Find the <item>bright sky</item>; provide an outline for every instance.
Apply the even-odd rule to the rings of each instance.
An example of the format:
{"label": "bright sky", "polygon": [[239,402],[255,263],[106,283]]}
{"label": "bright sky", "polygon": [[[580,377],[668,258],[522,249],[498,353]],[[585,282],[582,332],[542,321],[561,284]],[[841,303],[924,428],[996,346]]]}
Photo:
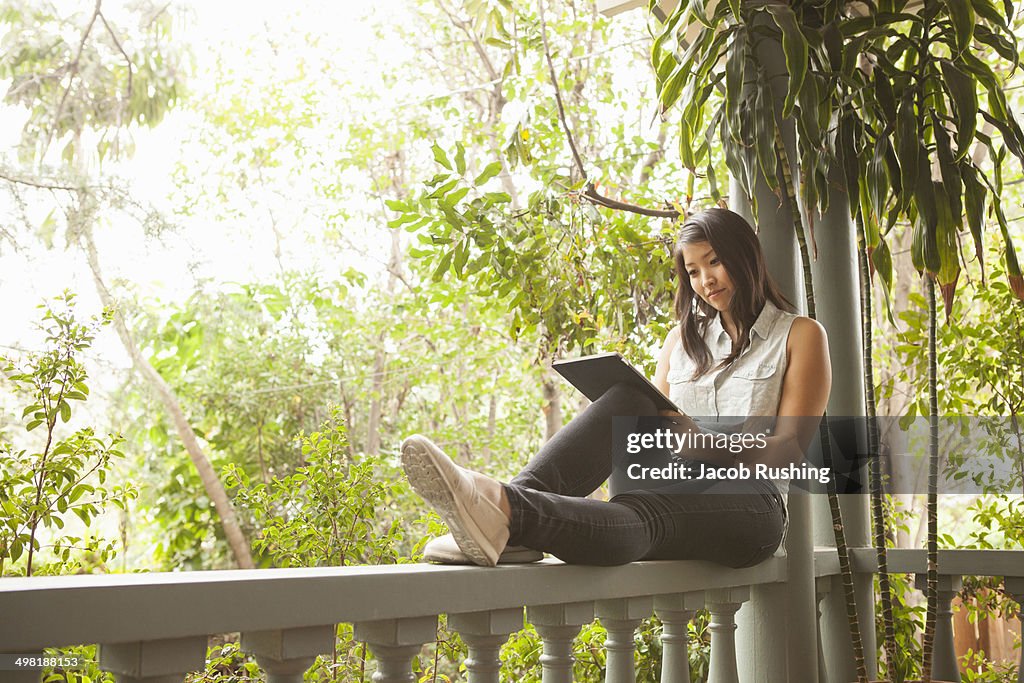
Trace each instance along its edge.
{"label": "bright sky", "polygon": [[[284,80],[293,75],[300,61],[312,65],[327,64],[339,82],[375,82],[381,72],[409,55],[409,47],[391,44],[383,51],[371,26],[373,17],[400,16],[405,10],[398,0],[373,3],[310,1],[297,4],[263,1],[205,2],[194,0],[185,4],[173,32],[191,44],[196,69],[188,87],[196,100],[214,96],[219,62],[224,71],[262,83]],[[175,215],[186,198],[167,194],[176,165],[184,162],[193,171],[213,163],[194,138],[197,120],[191,112],[180,110],[172,112],[156,129],[135,131],[136,152],[133,159],[104,170],[131,179],[134,200],[153,204],[182,227],[161,241],[144,239],[138,223],[125,218],[96,232],[106,278],[128,279],[142,294],[175,300],[191,292],[195,275],[214,277],[220,281],[256,280],[278,269],[271,232],[253,230],[253,225]],[[20,345],[38,317],[35,305],[69,287],[78,292],[85,311],[99,308],[91,277],[79,250],[44,250],[22,231],[22,248],[16,252],[4,243],[0,249],[0,345]],[[249,198],[272,212],[281,227],[316,218],[318,206],[296,202],[303,189],[296,186],[294,194]],[[11,161],[23,118],[21,110],[0,106],[0,153]],[[315,263],[317,252],[300,243],[283,256],[292,267],[324,267]],[[6,221],[15,218],[8,194],[0,195],[0,215]],[[102,7],[116,23],[124,3],[108,0]],[[27,210],[33,222],[41,223],[49,209],[28,205]],[[338,92],[339,110],[360,106],[359,101]],[[123,357],[115,341],[109,348],[97,349],[103,356]],[[405,90],[415,97],[414,87]]]}

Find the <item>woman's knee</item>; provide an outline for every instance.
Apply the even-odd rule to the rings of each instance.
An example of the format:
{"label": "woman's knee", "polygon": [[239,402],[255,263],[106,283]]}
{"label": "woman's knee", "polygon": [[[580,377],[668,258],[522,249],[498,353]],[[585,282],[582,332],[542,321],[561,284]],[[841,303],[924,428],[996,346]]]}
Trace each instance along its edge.
{"label": "woman's knee", "polygon": [[617,383],[607,390],[595,403],[600,403],[613,409],[620,415],[656,415],[655,405],[652,399],[641,388],[625,383]]}

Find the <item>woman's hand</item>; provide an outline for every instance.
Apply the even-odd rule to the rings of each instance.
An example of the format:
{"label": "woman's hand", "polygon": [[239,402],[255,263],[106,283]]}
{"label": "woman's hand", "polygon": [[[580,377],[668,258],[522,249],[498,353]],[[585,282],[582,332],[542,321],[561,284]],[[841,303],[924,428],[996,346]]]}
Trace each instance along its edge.
{"label": "woman's hand", "polygon": [[673,410],[659,410],[659,416],[669,419],[673,426],[674,431],[681,433],[694,432],[699,431],[699,428],[693,419],[686,415]]}

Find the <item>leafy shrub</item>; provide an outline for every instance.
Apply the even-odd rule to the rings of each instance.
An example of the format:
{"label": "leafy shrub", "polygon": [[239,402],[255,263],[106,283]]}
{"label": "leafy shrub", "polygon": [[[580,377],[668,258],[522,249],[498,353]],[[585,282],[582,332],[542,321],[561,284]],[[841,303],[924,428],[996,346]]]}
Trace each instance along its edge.
{"label": "leafy shrub", "polygon": [[[84,427],[70,434],[65,433],[76,403],[83,403],[88,399],[87,371],[78,357],[91,346],[97,328],[111,320],[109,310],[90,324],[79,323],[74,312],[74,295],[67,291],[51,306],[46,306],[41,326],[47,348],[18,360],[0,356],[0,373],[14,386],[15,394],[26,401],[21,416],[27,447],[20,448],[0,437],[0,575],[61,574],[105,569],[105,564],[116,552],[115,545],[87,532],[82,536],[63,533],[69,512],[77,517],[86,528],[112,504],[122,509],[136,493],[132,485],[104,486],[114,459],[123,457],[118,448],[122,438],[116,434],[98,437],[93,427]],[[41,565],[39,552],[48,549],[47,562]]]}

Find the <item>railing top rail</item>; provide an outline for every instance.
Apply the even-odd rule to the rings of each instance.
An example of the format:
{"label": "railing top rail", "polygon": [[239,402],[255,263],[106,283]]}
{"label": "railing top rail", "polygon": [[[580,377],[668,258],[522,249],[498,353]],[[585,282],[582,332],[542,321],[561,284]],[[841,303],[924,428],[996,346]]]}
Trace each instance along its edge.
{"label": "railing top rail", "polygon": [[[995,550],[950,549],[938,551],[938,563],[939,573],[943,575],[969,575],[1019,577],[1024,577],[1024,551],[1016,550]],[[927,569],[926,549],[905,549],[901,548],[887,550],[887,563],[889,571],[893,573],[924,573]],[[874,548],[853,548],[851,552],[851,560],[855,572],[872,573],[877,571],[876,552]]]}
{"label": "railing top rail", "polygon": [[0,581],[0,649],[15,651],[82,643],[151,640],[207,634],[280,629],[361,621],[642,596],[771,583],[785,580],[786,559],[774,558],[754,567],[732,570],[710,562],[640,562],[617,567],[570,566],[551,559],[535,565],[503,566],[494,569],[416,564],[364,567],[246,570],[9,578]]}

